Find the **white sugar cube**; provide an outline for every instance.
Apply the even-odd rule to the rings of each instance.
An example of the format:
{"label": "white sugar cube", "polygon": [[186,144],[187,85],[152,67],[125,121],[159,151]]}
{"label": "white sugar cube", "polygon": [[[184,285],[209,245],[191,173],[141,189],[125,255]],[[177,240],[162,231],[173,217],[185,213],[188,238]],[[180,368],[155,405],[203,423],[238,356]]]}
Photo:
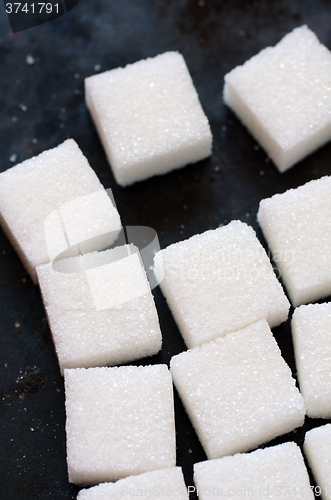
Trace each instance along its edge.
{"label": "white sugar cube", "polygon": [[122,364],[144,357],[156,354],[161,348],[162,340],[158,317],[153,299],[143,266],[134,247],[124,246],[98,253],[93,253],[60,261],[53,267],[51,263],[37,267],[38,278],[60,366],[61,374],[65,368],[73,368]]}
{"label": "white sugar cube", "polygon": [[130,366],[107,368],[73,369],[65,370],[67,454],[69,481],[78,484],[90,485],[108,481],[115,481],[124,477],[154,470],[174,467],[176,458],[173,394],[171,376],[165,364],[152,366]]}
{"label": "white sugar cube", "polygon": [[194,465],[194,480],[200,500],[207,500],[220,497],[227,498],[233,496],[247,498],[254,500],[265,498],[274,498],[301,499],[314,500],[314,495],[311,489],[308,475],[300,449],[294,442],[287,442],[280,445],[257,450],[248,454],[237,454],[233,456],[198,463]]}
{"label": "white sugar cube", "polygon": [[242,65],[237,67],[225,76],[224,101],[238,116],[251,133],[266,151],[279,170],[283,172],[331,139],[331,52],[321,44],[314,33],[305,25],[288,34],[274,47],[268,47]]}
{"label": "white sugar cube", "polygon": [[123,500],[123,496],[134,500],[144,498],[148,498],[157,499],[162,498],[184,500],[188,500],[188,495],[183,476],[182,471],[180,467],[173,467],[173,468],[144,473],[136,476],[132,476],[122,479],[115,483],[104,483],[88,489],[81,490],[77,496],[77,500],[113,500]]}
{"label": "white sugar cube", "polygon": [[322,496],[323,500],[331,499],[331,423],[323,426],[312,429],[306,433],[304,444],[304,452],[308,460],[309,466],[311,467],[314,477],[319,488],[318,491],[315,487],[316,496]]}
{"label": "white sugar cube", "polygon": [[301,392],[304,398],[308,416],[315,418],[331,418],[331,372],[330,368],[331,364],[331,303],[323,304],[311,304],[306,306],[302,306],[295,310],[292,319],[292,333],[297,371],[298,378]]}
{"label": "white sugar cube", "polygon": [[271,327],[277,326],[288,318],[289,303],[272,269],[270,262],[253,229],[240,221],[234,221],[226,226],[194,236],[187,240],[174,244],[159,252],[155,257],[155,273],[187,346],[191,348],[244,327],[265,317]]}
{"label": "white sugar cube", "polygon": [[176,52],[168,52],[161,55],[90,77],[85,80],[86,102],[98,131],[116,180],[120,185],[125,186],[152,176],[162,174],[190,163],[198,161],[210,155],[212,138],[208,121],[203,111],[196,91],[182,55]]}
{"label": "white sugar cube", "polygon": [[[88,199],[88,195],[92,195],[98,199],[102,199],[112,219],[111,231],[118,231],[120,227],[120,218],[114,206],[103,198],[104,188],[91,168],[74,140],[70,139],[52,150],[46,151],[11,168],[0,174],[0,221],[4,231],[8,237],[35,283],[37,283],[36,266],[50,261],[66,250],[68,246],[64,233],[60,215],[58,209],[80,198]],[[96,236],[88,231],[83,240]],[[107,216],[103,212],[102,217]]]}
{"label": "white sugar cube", "polygon": [[302,304],[318,300],[331,294],[331,262],[330,258],[331,244],[330,220],[331,216],[331,177],[324,177],[320,179],[311,181],[295,189],[291,189],[282,194],[277,194],[272,197],[261,201],[257,217],[274,259],[281,273],[281,277],[288,291],[292,303],[295,308]]}
{"label": "white sugar cube", "polygon": [[171,360],[171,372],[176,387],[208,458],[218,458],[235,453],[248,451],[280,435],[285,434],[302,425],[304,421],[305,409],[303,398],[296,387],[289,368],[282,357],[276,342],[265,319],[243,329],[175,356]]}

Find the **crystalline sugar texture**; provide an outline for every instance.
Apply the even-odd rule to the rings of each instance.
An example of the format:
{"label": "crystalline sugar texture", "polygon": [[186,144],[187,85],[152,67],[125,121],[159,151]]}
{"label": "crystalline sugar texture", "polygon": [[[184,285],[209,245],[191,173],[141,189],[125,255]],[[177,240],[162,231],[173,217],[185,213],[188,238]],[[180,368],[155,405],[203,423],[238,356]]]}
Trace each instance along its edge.
{"label": "crystalline sugar texture", "polygon": [[162,174],[190,163],[198,161],[210,155],[212,139],[208,121],[203,111],[196,91],[182,55],[176,52],[168,52],[161,55],[90,77],[85,80],[86,101],[106,152],[116,180],[120,184],[124,186],[145,179],[154,175]]}
{"label": "crystalline sugar texture", "polygon": [[188,347],[191,348],[244,327],[262,318],[266,318],[271,327],[277,326],[287,319],[289,304],[279,283],[276,278],[267,255],[256,237],[253,229],[240,221],[234,221],[226,226],[194,236],[187,240],[174,244],[159,252],[155,257],[155,273],[175,319]]}
{"label": "crystalline sugar texture", "polygon": [[149,472],[136,476],[132,476],[122,479],[115,483],[104,483],[88,489],[81,490],[78,495],[77,500],[123,500],[123,497],[128,497],[133,500],[144,498],[158,499],[163,497],[172,500],[188,500],[188,496],[181,468],[175,467],[170,469],[166,469]]}
{"label": "crystalline sugar texture", "polygon": [[[104,198],[104,188],[73,139],[69,139],[54,149],[42,153],[15,166],[0,174],[0,221],[4,231],[8,237],[35,283],[37,283],[36,266],[49,262],[68,249],[68,244],[64,233],[59,208],[65,206],[82,197],[86,200],[93,194],[94,200],[102,200],[104,207],[103,219],[107,210],[107,217],[113,219],[110,230],[117,232],[120,228],[120,219],[115,207]],[[91,238],[97,234],[83,233],[86,226],[86,218],[80,224],[82,240]],[[75,215],[79,217],[82,212],[82,205]],[[96,214],[92,212],[90,214],[95,224]],[[73,254],[78,253],[79,249],[75,248]],[[73,226],[70,222],[68,230]],[[93,251],[100,248],[93,247]],[[106,229],[109,233],[109,224]]]}
{"label": "crystalline sugar texture", "polygon": [[319,42],[315,34],[305,25],[288,34],[274,47],[268,47],[242,65],[237,67],[225,76],[224,101],[236,114],[266,151],[277,167],[282,172],[286,170],[331,139],[331,52]]}
{"label": "crystalline sugar texture", "polygon": [[106,191],[102,190],[85,196],[63,205],[60,208],[60,212],[70,247],[72,246],[79,245],[79,250],[81,254],[98,250],[103,250],[112,245],[119,235],[121,228],[120,218],[118,213]]}
{"label": "crystalline sugar texture", "polygon": [[304,452],[308,460],[309,465],[312,470],[316,483],[320,488],[321,495],[323,500],[331,499],[331,423],[323,426],[312,429],[306,433],[304,445]]}
{"label": "crystalline sugar texture", "polygon": [[218,458],[235,453],[248,451],[280,435],[285,434],[302,425],[304,421],[305,409],[303,398],[296,387],[289,368],[282,357],[279,349],[265,320],[261,320],[244,329],[175,356],[171,359],[171,372],[176,387],[208,458]]}
{"label": "crystalline sugar texture", "polygon": [[291,189],[282,194],[277,194],[272,197],[261,201],[257,217],[266,239],[271,250],[276,264],[281,272],[281,276],[294,307],[323,298],[331,294],[331,177],[324,177],[320,179],[311,181],[295,189]]}
{"label": "crystalline sugar texture", "polygon": [[101,266],[86,270],[87,277],[96,307],[97,311],[112,308],[129,302],[150,292],[148,282],[141,262],[136,252],[121,259],[106,264]]}
{"label": "crystalline sugar texture", "polygon": [[194,465],[194,480],[199,496],[199,500],[208,500],[212,497],[220,497],[227,498],[231,496],[249,498],[255,500],[263,498],[281,498],[314,500],[314,495],[310,487],[309,477],[304,462],[300,449],[294,442],[288,442],[280,445],[257,450],[248,454],[237,454],[233,456],[198,463]]}
{"label": "crystalline sugar texture", "polygon": [[130,366],[107,368],[65,369],[67,453],[69,481],[77,484],[92,485],[102,482],[115,481],[129,475],[135,475],[154,470],[174,467],[176,459],[173,394],[171,377],[166,365],[156,365],[152,366]]}
{"label": "crystalline sugar texture", "polygon": [[304,398],[308,416],[315,418],[331,418],[331,309],[331,303],[324,304],[311,304],[306,306],[302,306],[295,310],[292,319],[292,333],[298,378],[300,386],[300,390]]}
{"label": "crystalline sugar texture", "polygon": [[60,310],[66,311],[77,310],[81,312],[89,309],[94,310],[94,304],[92,295],[87,280],[83,265],[83,261],[81,256],[61,260],[55,264],[50,263],[39,266],[36,269],[43,300],[46,309],[49,307],[55,307]]}
{"label": "crystalline sugar texture", "polygon": [[124,246],[101,252],[96,252],[77,257],[62,260],[52,265],[51,263],[37,267],[38,278],[62,374],[65,368],[85,367],[121,364],[155,354],[160,350],[162,342],[160,327],[153,297],[139,255],[134,247]]}

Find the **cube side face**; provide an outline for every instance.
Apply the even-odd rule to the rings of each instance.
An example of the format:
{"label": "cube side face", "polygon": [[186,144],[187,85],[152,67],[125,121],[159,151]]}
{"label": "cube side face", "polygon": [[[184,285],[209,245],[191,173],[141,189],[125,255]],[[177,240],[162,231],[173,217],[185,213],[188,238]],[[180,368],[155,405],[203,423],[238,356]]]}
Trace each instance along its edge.
{"label": "cube side face", "polygon": [[243,124],[248,129],[251,134],[264,149],[275,164],[280,172],[283,172],[290,167],[290,163],[286,157],[285,152],[269,130],[267,128],[260,120],[259,114],[249,106],[241,94],[239,89],[236,89],[236,87],[226,75],[223,94],[223,98],[225,103],[237,116]]}
{"label": "cube side face", "polygon": [[185,241],[170,246],[155,256],[156,275],[163,263],[164,277],[160,285],[186,343],[191,348],[244,327],[265,317],[271,326],[275,326],[286,320],[289,308],[289,304],[280,285],[275,276],[268,258],[262,246],[258,241],[252,228],[238,221],[234,221],[227,226],[195,236]]}
{"label": "cube side face", "polygon": [[67,260],[72,262],[73,269],[61,272],[54,269],[52,263],[39,266],[36,269],[43,300],[45,307],[56,307],[60,310],[66,311],[76,310],[81,312],[94,309],[94,305],[93,300],[87,279],[83,269],[81,257],[76,257]]}
{"label": "cube side face", "polygon": [[0,174],[0,211],[2,216],[21,249],[27,263],[26,267],[36,281],[35,266],[49,262],[44,230],[44,223],[46,218],[61,205],[78,197],[103,189],[102,185],[75,142],[71,138],[52,150],[46,151]]}
{"label": "cube side face", "polygon": [[158,498],[162,496],[162,492],[167,492],[167,497],[182,500],[188,500],[188,497],[182,471],[180,467],[172,467],[174,468],[165,469],[151,472],[147,472],[136,476],[131,476],[120,480],[114,484],[110,483],[102,484],[86,490],[81,490],[76,500],[110,500],[122,500],[124,495],[133,498],[140,498],[145,491],[149,498]]}
{"label": "cube side face", "polygon": [[284,434],[303,424],[305,412],[303,399],[296,387],[289,368],[281,356],[279,349],[266,322],[262,320],[240,331],[229,334],[225,337],[173,357],[171,361],[171,372],[177,389],[209,459],[247,451],[268,441],[279,435]]}
{"label": "cube side face", "polygon": [[[11,229],[10,225],[7,222],[6,218],[0,213],[0,224],[3,231],[6,236],[16,252],[22,263],[25,269],[30,276],[32,280],[35,285],[38,283],[38,279],[36,271],[35,261],[33,258],[29,259],[27,253],[22,249],[24,248],[26,251],[26,247],[23,243],[23,246],[21,244],[20,239],[18,234],[15,235]],[[32,256],[31,252],[28,253]]]}
{"label": "cube side face", "polygon": [[89,485],[107,481],[113,481],[129,475],[175,466],[175,439],[173,393],[170,373],[164,364],[144,367],[97,368],[70,370],[65,370],[67,453],[69,477],[70,482]]}
{"label": "cube side face", "polygon": [[[195,163],[208,157],[211,155],[211,136],[201,138],[197,137],[188,143],[184,143],[178,146],[173,148],[167,152],[159,156],[153,155],[149,158],[147,158],[123,168],[123,162],[118,168],[113,167],[114,176],[118,184],[124,187],[132,184],[136,182],[145,180],[153,176],[165,174],[173,170],[181,168],[192,163]],[[116,163],[114,161],[111,166]]]}
{"label": "cube side face", "polygon": [[162,337],[158,318],[152,294],[149,293],[121,306],[107,310],[99,311],[87,310],[83,311],[75,310],[61,310],[56,307],[48,306],[47,311],[48,320],[50,325],[62,375],[65,368],[94,367],[107,365],[112,366],[131,362],[138,359],[157,354],[162,346]]}
{"label": "cube side face", "polygon": [[331,52],[319,42],[315,35],[305,26],[294,30],[283,38],[275,47],[265,49],[246,62],[243,66],[239,66],[226,75],[224,97],[225,101],[235,112],[250,131],[265,149],[282,173],[307,155],[331,139],[331,121],[330,117],[331,105]]}
{"label": "cube side face", "polygon": [[203,111],[184,60],[180,53],[170,52],[151,59],[143,60],[123,68],[113,70],[86,79],[86,101],[103,143],[117,182],[122,185],[127,185],[154,175],[162,174],[190,163],[198,161],[210,155],[212,139],[208,121]]}
{"label": "cube side face", "polygon": [[328,424],[311,430],[306,433],[304,444],[304,452],[307,458],[317,484],[321,487],[321,495],[324,500],[330,499],[331,479],[331,424]]}
{"label": "cube side face", "polygon": [[296,364],[300,389],[305,401],[308,416],[314,418],[331,418],[331,380],[330,373],[331,351],[331,303],[326,304],[311,304],[307,306],[302,306],[295,310],[293,315],[291,324]]}
{"label": "cube side face", "polygon": [[240,491],[251,498],[258,498],[262,495],[270,497],[280,495],[280,485],[291,485],[287,495],[294,500],[300,493],[300,498],[313,500],[314,496],[311,489],[308,475],[300,449],[295,443],[289,442],[281,445],[270,447],[247,454],[238,454],[234,456],[199,463],[194,465],[194,481],[199,491],[199,500],[208,500],[211,491],[225,492]]}
{"label": "cube side face", "polygon": [[331,232],[329,222],[331,215],[330,201],[331,193],[331,177],[324,177],[308,183],[295,189],[291,189],[282,194],[261,201],[257,217],[272,253],[275,261],[281,272],[281,276],[288,291],[292,303],[295,307],[308,302],[312,302],[327,296],[331,293],[331,271],[330,262]]}

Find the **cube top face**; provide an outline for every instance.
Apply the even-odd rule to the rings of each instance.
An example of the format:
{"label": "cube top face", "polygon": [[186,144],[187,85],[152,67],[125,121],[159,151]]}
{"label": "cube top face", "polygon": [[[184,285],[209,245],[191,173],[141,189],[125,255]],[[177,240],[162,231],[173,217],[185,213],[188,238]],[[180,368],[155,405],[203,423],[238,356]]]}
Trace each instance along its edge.
{"label": "cube top face", "polygon": [[265,320],[262,320],[240,331],[234,333],[173,357],[171,361],[171,372],[177,389],[209,459],[247,451],[282,434],[286,433],[303,424],[305,412],[303,398],[296,387],[289,368],[285,362]]}
{"label": "cube top face", "polygon": [[239,221],[234,221],[226,226],[194,236],[187,240],[171,245],[157,254],[155,258],[155,270],[157,278],[159,270],[163,267],[164,276],[161,282],[161,287],[188,347],[191,348],[244,327],[264,317],[272,327],[286,320],[289,308],[289,303],[273,271],[269,260],[262,246],[259,242],[252,228]]}
{"label": "cube top face", "polygon": [[123,500],[123,496],[128,496],[133,500],[142,498],[145,492],[148,498],[157,499],[163,496],[162,492],[166,493],[166,498],[175,498],[181,500],[188,500],[188,496],[181,468],[179,466],[167,469],[159,470],[145,473],[135,476],[131,476],[120,480],[115,483],[107,483],[96,486],[87,490],[81,490],[78,495],[77,500],[110,500]]}
{"label": "cube top face", "polygon": [[124,366],[125,367],[65,370],[66,404],[67,420],[66,424],[67,440],[67,457],[70,482],[81,484],[94,484],[105,481],[113,481],[126,476],[174,466],[176,458],[172,379],[165,364],[144,367]]}
{"label": "cube top face", "polygon": [[240,491],[242,496],[246,495],[253,499],[257,499],[262,496],[272,498],[279,496],[285,491],[284,486],[287,485],[286,496],[293,499],[298,497],[313,500],[314,496],[311,489],[308,475],[300,449],[294,442],[288,442],[280,445],[257,450],[248,454],[236,454],[235,456],[212,460],[195,464],[194,469],[194,481],[199,491],[199,500],[206,500],[211,497],[210,491],[221,492]]}
{"label": "cube top face", "polygon": [[306,434],[304,444],[304,452],[307,458],[317,484],[321,487],[321,495],[324,500],[330,498],[331,478],[331,424],[327,424],[310,430]]}
{"label": "cube top face", "polygon": [[320,179],[311,181],[295,189],[291,189],[282,194],[277,194],[270,198],[261,201],[257,217],[277,265],[280,269],[282,278],[287,289],[292,303],[295,307],[305,303],[315,301],[331,294],[331,267],[330,263],[331,247],[331,230],[330,226],[331,210],[331,177],[324,177]]}
{"label": "cube top face", "polygon": [[304,25],[288,34],[275,46],[266,48],[246,62],[243,66],[238,66],[225,77],[225,99],[230,108],[234,102],[235,111],[268,153],[281,171],[285,170],[331,138],[331,52],[319,42],[315,34]]}
{"label": "cube top face", "polygon": [[304,398],[308,416],[315,418],[331,418],[331,377],[330,373],[331,357],[331,303],[324,304],[311,304],[307,306],[302,306],[295,310],[291,322],[296,364],[299,382],[301,392]]}
{"label": "cube top face", "polygon": [[36,280],[34,268],[38,265],[49,262],[49,258],[46,244],[44,223],[47,217],[61,205],[72,201],[81,196],[87,195],[103,189],[103,187],[74,140],[70,139],[53,149],[42,153],[0,174],[0,212],[5,224],[9,227],[8,231],[16,243],[21,249],[27,262],[28,270]]}
{"label": "cube top face", "polygon": [[[86,79],[86,99],[102,140],[117,181],[123,185],[182,166],[190,162],[198,161],[211,153],[211,134],[208,121],[203,111],[183,57],[178,52],[168,52],[155,57],[139,61],[124,68],[118,68]],[[201,153],[197,152],[197,147],[201,143]],[[185,162],[180,165],[182,154]],[[191,147],[192,153],[186,153]]]}

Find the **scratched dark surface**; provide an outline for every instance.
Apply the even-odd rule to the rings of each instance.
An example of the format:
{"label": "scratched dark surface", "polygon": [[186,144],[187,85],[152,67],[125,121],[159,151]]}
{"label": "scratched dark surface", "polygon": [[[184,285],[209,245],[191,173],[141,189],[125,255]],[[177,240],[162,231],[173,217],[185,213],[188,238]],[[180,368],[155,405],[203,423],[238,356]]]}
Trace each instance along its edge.
{"label": "scratched dark surface", "polygon": [[[0,8],[0,171],[58,144],[70,136],[76,140],[106,188],[112,188],[124,225],[148,225],[157,231],[162,247],[238,218],[252,225],[264,243],[256,222],[257,205],[261,199],[331,173],[331,144],[327,145],[284,174],[279,173],[246,130],[222,103],[223,76],[230,70],[268,45],[275,45],[289,30],[306,23],[331,50],[331,11],[327,0],[296,0],[288,1],[248,0],[206,1],[190,0],[120,0],[81,0],[77,7],[59,19],[35,28],[13,35],[2,2]],[[0,229],[0,496],[2,500],[75,499],[79,488],[68,484],[65,451],[65,418],[63,380],[60,374],[38,288],[33,286],[7,239]],[[84,102],[83,80],[97,71],[110,69],[167,51],[178,50],[184,55],[205,111],[210,121],[214,142],[212,157],[195,165],[123,189],[116,185]],[[192,464],[206,458],[176,393],[177,463],[183,467],[187,484],[192,485]],[[171,356],[184,350],[185,346],[160,291],[156,290],[155,295],[164,341],[162,353],[141,363],[169,363]],[[290,328],[288,322],[273,331],[287,361],[295,374]],[[293,439],[302,446],[305,431],[327,421],[307,419],[304,428],[275,440],[272,444]],[[34,56],[34,64],[27,65],[26,55]]]}

